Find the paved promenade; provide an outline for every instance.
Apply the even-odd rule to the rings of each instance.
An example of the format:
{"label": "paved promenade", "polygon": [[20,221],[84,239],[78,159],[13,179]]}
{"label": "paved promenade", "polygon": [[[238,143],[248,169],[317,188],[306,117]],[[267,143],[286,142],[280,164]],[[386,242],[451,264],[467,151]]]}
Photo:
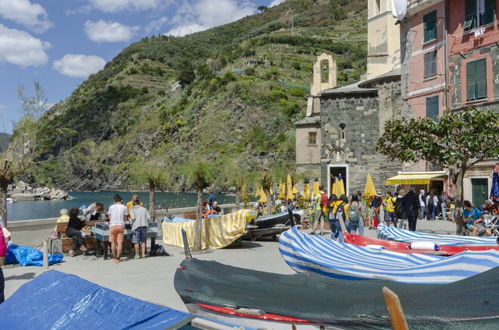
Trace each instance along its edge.
{"label": "paved promenade", "polygon": [[[52,269],[76,275],[105,287],[136,298],[182,310],[186,310],[181,300],[175,291],[173,285],[174,272],[184,257],[183,249],[166,246],[167,251],[174,256],[164,257],[152,257],[141,260],[130,259],[119,264],[89,256],[66,257],[63,263],[51,266]],[[255,242],[245,241],[240,247],[236,248],[215,250],[194,254],[196,258],[206,260],[214,260],[222,263],[239,267],[284,274],[290,274],[295,273],[284,262],[279,254],[277,242],[267,241],[259,241]],[[21,267],[16,265],[3,267],[6,280],[6,297],[8,297],[22,285],[42,272],[41,267]],[[454,233],[455,227],[453,223],[441,221],[420,221],[417,228],[422,231],[447,234]],[[373,230],[367,230],[367,236],[375,237],[377,233]]]}

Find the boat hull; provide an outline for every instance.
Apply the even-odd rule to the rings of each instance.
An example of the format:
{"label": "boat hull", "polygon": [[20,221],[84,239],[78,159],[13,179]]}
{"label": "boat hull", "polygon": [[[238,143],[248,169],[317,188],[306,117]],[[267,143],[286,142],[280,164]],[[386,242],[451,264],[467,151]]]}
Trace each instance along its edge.
{"label": "boat hull", "polygon": [[[290,328],[290,324],[295,324],[298,329],[320,327],[340,329],[389,329],[390,324],[382,292],[383,287],[388,287],[398,294],[410,327],[416,329],[499,329],[499,267],[459,282],[442,285],[418,285],[379,280],[363,281],[352,281],[300,274],[287,275],[268,273],[224,265],[216,262],[191,259],[183,262],[176,272],[174,282],[175,289],[190,311],[198,315],[253,327],[275,329]],[[281,318],[289,321],[275,321]],[[253,315],[260,315],[259,319]]]}
{"label": "boat hull", "polygon": [[381,246],[390,251],[405,253],[409,253],[432,254],[436,255],[449,256],[468,251],[476,251],[499,250],[499,245],[492,246],[460,245],[438,245],[438,250],[418,249],[410,249],[411,243],[392,241],[378,239],[352,234],[345,233],[344,238],[346,243],[362,246],[371,246],[369,245]]}

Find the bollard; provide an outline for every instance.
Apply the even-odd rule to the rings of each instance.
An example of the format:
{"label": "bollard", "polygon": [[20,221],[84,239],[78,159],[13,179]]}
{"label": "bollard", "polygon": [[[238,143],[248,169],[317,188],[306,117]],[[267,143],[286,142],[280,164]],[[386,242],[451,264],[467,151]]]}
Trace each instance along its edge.
{"label": "bollard", "polygon": [[47,240],[44,240],[43,247],[43,267],[44,271],[47,271],[48,269],[48,245]]}

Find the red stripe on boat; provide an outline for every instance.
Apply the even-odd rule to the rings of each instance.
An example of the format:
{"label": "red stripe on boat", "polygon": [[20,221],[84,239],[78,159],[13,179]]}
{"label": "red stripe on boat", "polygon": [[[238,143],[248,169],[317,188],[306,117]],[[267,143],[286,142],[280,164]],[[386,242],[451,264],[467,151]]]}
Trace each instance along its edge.
{"label": "red stripe on boat", "polygon": [[314,323],[310,321],[292,317],[275,314],[268,313],[264,313],[259,315],[249,314],[242,313],[233,308],[224,307],[205,304],[197,304],[198,306],[211,311],[223,314],[227,314],[240,317],[252,318],[255,319],[268,320],[281,322],[296,323]]}

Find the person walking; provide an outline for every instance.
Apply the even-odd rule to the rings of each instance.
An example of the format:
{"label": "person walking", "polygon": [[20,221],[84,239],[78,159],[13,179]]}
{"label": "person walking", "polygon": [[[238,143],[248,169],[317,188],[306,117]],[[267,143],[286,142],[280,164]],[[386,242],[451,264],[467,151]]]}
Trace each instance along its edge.
{"label": "person walking", "polygon": [[402,201],[404,209],[404,211],[407,217],[409,224],[409,230],[412,231],[416,231],[417,219],[419,204],[418,198],[415,193],[413,187],[410,187],[409,192],[403,197]]}
{"label": "person walking", "polygon": [[422,188],[418,194],[419,206],[418,219],[421,220],[423,220],[425,216],[426,202],[425,196],[425,192]]}
{"label": "person walking", "polygon": [[433,190],[431,190],[429,194],[426,198],[428,220],[435,220],[435,217],[436,207],[438,204],[438,197],[435,195]]}
{"label": "person walking", "polygon": [[79,215],[79,208],[72,208],[69,213],[69,219],[66,233],[68,237],[73,238],[72,248],[69,252],[69,256],[73,257],[76,249],[80,248],[81,252],[86,252],[87,249],[84,243],[84,239],[83,237],[82,230],[85,225],[85,221],[80,219],[78,215]]}
{"label": "person walking", "polygon": [[319,193],[313,196],[313,201],[312,210],[313,214],[312,229],[311,235],[315,235],[316,231],[320,228],[319,234],[323,236],[324,223],[326,216],[323,209],[327,206],[328,198],[326,194],[323,190],[323,186],[319,186]]}
{"label": "person walking", "polygon": [[135,259],[146,258],[146,248],[147,236],[148,224],[150,220],[150,215],[147,209],[141,206],[140,200],[134,200],[134,205],[130,212],[130,218],[132,222],[132,243],[134,244],[135,252]]}
{"label": "person walking", "polygon": [[[331,238],[334,240],[338,240],[338,242],[343,243],[344,241],[343,230],[340,221],[341,220],[344,224],[348,233],[349,229],[348,218],[348,199],[345,195],[341,195],[339,199],[331,204],[328,215],[329,222],[331,227],[334,228],[334,234],[331,230]],[[335,195],[332,196],[336,197]]]}
{"label": "person walking", "polygon": [[348,209],[349,225],[349,233],[363,235],[364,233],[364,223],[362,215],[363,211],[361,204],[357,195],[352,195],[351,198]]}
{"label": "person walking", "polygon": [[123,247],[124,233],[125,221],[128,215],[128,211],[125,205],[122,204],[122,199],[120,195],[116,194],[114,197],[114,204],[110,206],[109,211],[109,216],[110,220],[109,225],[109,240],[111,243],[111,248],[113,256],[112,260],[117,263],[121,262],[121,255]]}
{"label": "person walking", "polygon": [[404,229],[408,229],[408,219],[405,210],[403,202],[404,194],[405,196],[405,191],[402,189],[400,189],[397,196],[395,200],[395,214],[398,221],[398,224],[399,228]]}
{"label": "person walking", "polygon": [[442,219],[442,220],[446,221],[447,219],[447,213],[446,215],[448,199],[446,192],[442,192],[440,196],[441,213]]}
{"label": "person walking", "polygon": [[383,200],[384,214],[384,221],[387,226],[391,226],[392,225],[396,227],[397,227],[397,221],[396,219],[394,205],[396,200],[393,196],[391,192],[387,191],[385,199]]}

